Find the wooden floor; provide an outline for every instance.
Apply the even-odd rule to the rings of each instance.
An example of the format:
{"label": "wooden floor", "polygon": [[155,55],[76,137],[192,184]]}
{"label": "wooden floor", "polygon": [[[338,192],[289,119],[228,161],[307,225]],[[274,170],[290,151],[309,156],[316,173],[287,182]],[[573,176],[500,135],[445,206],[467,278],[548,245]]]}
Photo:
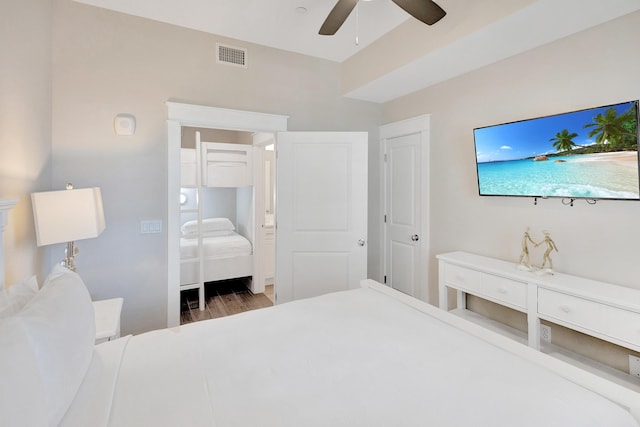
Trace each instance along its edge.
{"label": "wooden floor", "polygon": [[213,282],[205,285],[205,311],[199,310],[198,293],[197,289],[189,290],[181,292],[181,324],[197,321],[221,317],[251,310],[272,306],[273,304],[273,286],[267,286],[264,294],[254,294],[246,287],[246,279],[240,279],[218,282]]}

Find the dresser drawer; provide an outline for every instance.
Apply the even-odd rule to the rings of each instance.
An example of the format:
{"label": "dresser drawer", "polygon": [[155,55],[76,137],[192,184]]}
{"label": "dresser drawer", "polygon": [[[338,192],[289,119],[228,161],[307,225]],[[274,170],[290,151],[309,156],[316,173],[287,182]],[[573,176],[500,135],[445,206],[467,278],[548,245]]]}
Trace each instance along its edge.
{"label": "dresser drawer", "polygon": [[498,276],[487,274],[483,274],[482,279],[482,289],[484,294],[491,299],[506,303],[520,308],[526,311],[527,307],[527,284],[522,282],[515,281]]}
{"label": "dresser drawer", "polygon": [[482,273],[478,272],[478,271],[454,265],[447,265],[445,272],[445,279],[447,283],[458,289],[475,293],[481,292],[482,284]]}
{"label": "dresser drawer", "polygon": [[526,311],[527,305],[527,284],[495,275],[480,272],[475,270],[453,265],[446,265],[446,282],[456,288],[481,297],[509,305]]}
{"label": "dresser drawer", "polygon": [[592,331],[600,333],[606,333],[607,328],[602,304],[547,289],[538,288],[538,311],[541,315],[562,321]]}
{"label": "dresser drawer", "polygon": [[634,345],[640,348],[640,313],[633,312],[615,307],[607,306],[603,306],[603,311],[606,321],[606,332],[608,336]]}

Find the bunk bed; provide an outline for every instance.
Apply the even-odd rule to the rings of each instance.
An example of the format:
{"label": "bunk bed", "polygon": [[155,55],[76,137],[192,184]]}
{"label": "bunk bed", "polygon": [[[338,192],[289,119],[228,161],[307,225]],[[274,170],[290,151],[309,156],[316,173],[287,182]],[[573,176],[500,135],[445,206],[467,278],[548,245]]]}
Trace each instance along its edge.
{"label": "bunk bed", "polygon": [[207,142],[201,142],[199,133],[196,133],[196,149],[181,148],[181,187],[196,189],[196,205],[181,209],[181,215],[196,218],[182,222],[181,228],[180,251],[181,259],[180,290],[199,289],[199,309],[204,311],[204,285],[208,282],[253,276],[253,245],[251,237],[248,232],[252,227],[246,225],[239,231],[229,218],[205,218],[203,207],[204,199],[203,190],[208,187],[241,188],[253,186],[252,146],[248,145]]}
{"label": "bunk bed", "polygon": [[[234,226],[228,218],[208,218],[202,220],[203,231],[199,234],[186,232],[184,228],[193,228],[197,227],[197,221],[186,222],[181,228],[180,251],[181,259],[185,261],[181,266],[181,285],[187,286],[199,283],[199,260],[204,259],[203,282],[223,280],[231,278],[252,276],[252,244],[247,238],[237,233]],[[206,231],[211,223],[224,223],[229,225],[226,229],[215,231]]]}

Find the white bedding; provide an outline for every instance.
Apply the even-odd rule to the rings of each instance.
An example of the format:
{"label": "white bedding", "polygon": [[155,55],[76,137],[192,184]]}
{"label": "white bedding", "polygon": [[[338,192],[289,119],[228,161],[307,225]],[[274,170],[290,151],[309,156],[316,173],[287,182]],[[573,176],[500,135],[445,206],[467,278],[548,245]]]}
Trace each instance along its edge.
{"label": "white bedding", "polygon": [[[478,426],[639,427],[629,413],[609,401],[546,370],[372,289],[363,288],[290,303],[220,319],[195,323],[172,329],[156,331],[99,345],[95,349],[93,363],[75,401],[63,422],[63,426],[258,426],[350,426],[431,426],[435,427]],[[114,399],[104,403],[103,396],[112,390]]]}
{"label": "white bedding", "polygon": [[[230,232],[231,234],[225,236],[205,237],[202,239],[203,245],[203,253],[205,258],[214,259],[220,259],[227,258],[250,255],[252,251],[251,243],[244,237],[234,232]],[[197,237],[193,238],[188,238],[182,237],[180,240],[180,254],[182,259],[193,258],[198,258],[198,241]]]}

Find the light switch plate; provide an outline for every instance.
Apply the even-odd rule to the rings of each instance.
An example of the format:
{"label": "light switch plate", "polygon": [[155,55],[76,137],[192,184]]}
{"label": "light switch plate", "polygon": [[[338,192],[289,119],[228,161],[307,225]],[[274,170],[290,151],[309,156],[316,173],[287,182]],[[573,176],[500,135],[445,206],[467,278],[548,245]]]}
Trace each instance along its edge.
{"label": "light switch plate", "polygon": [[162,231],[162,221],[160,220],[145,220],[141,221],[141,229],[140,233],[143,234],[150,234],[161,233]]}

